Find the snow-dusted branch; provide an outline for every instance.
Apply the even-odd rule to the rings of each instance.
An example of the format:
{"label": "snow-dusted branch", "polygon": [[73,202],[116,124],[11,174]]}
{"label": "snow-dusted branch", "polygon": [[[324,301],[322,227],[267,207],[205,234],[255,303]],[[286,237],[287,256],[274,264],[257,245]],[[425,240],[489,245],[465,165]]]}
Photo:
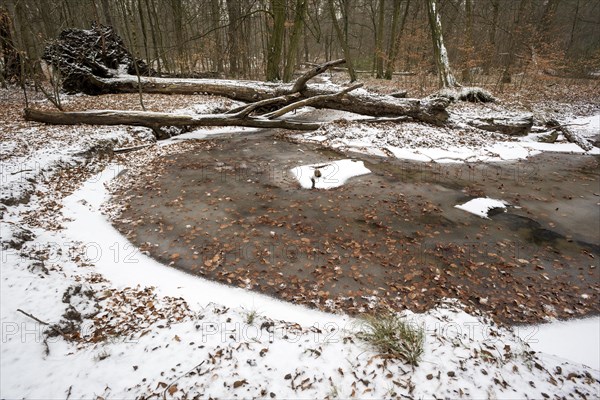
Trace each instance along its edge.
{"label": "snow-dusted branch", "polygon": [[296,109],[306,106],[310,106],[315,104],[324,103],[330,100],[335,100],[340,98],[346,94],[350,92],[363,86],[363,83],[352,86],[333,94],[320,95],[312,97],[307,98],[293,103],[273,112],[264,115],[264,117],[270,119],[274,119],[279,117]]}

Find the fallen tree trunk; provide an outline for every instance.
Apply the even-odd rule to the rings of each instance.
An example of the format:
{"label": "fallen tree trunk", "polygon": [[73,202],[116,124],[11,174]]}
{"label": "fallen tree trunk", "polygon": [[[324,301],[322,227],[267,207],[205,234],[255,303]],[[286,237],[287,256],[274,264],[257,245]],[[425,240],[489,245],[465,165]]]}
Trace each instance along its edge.
{"label": "fallen tree trunk", "polygon": [[[425,99],[402,99],[370,93],[363,90],[357,94],[349,93],[363,86],[359,84],[346,88],[333,85],[307,85],[308,80],[336,65],[342,64],[345,60],[335,60],[316,67],[306,72],[292,85],[281,85],[259,82],[173,79],[155,78],[124,77],[113,79],[103,79],[90,75],[86,78],[105,90],[116,92],[138,92],[141,83],[143,91],[151,93],[168,93],[195,94],[202,92],[222,95],[233,99],[248,101],[249,105],[231,110],[224,114],[214,114],[193,116],[154,112],[93,110],[74,112],[57,112],[25,109],[25,120],[54,124],[128,125],[143,126],[153,129],[158,139],[170,137],[170,127],[180,128],[179,133],[195,126],[236,126],[266,128],[278,128],[294,130],[314,130],[320,127],[322,123],[292,121],[278,118],[300,107],[309,105],[318,108],[328,108],[375,116],[370,122],[377,122],[381,117],[406,118],[437,124],[443,124],[448,118],[446,110],[449,101],[443,98]],[[275,106],[278,110],[262,116],[251,116],[264,106],[269,107]],[[87,83],[84,87],[90,87]]]}
{"label": "fallen tree trunk", "polygon": [[[299,99],[289,99],[280,104],[274,104],[280,107],[289,105],[292,101],[318,97],[318,101],[311,100],[311,106],[318,108],[328,108],[378,117],[396,117],[406,115],[417,120],[440,125],[448,119],[446,108],[449,103],[446,99],[404,99],[370,93],[364,90],[360,93],[344,96],[328,97],[345,89],[334,84],[322,85],[306,85],[309,80],[326,71],[345,63],[344,59],[334,60],[315,66],[304,73],[292,84],[281,84],[250,81],[202,79],[188,79],[152,77],[155,73],[149,67],[133,57],[125,48],[122,40],[111,27],[93,25],[92,30],[70,29],[64,30],[57,40],[50,42],[45,48],[44,59],[60,71],[64,78],[63,87],[67,92],[81,92],[92,95],[115,93],[135,93],[191,95],[203,93],[227,97],[232,99],[250,103],[300,93]],[[132,75],[117,75],[125,70]]]}
{"label": "fallen tree trunk", "polygon": [[[194,126],[236,126],[266,128],[278,128],[294,130],[314,130],[319,128],[322,124],[273,119],[282,116],[290,111],[307,104],[318,101],[332,101],[341,99],[350,92],[361,87],[361,83],[335,93],[293,102],[298,97],[298,93],[287,96],[265,100],[253,103],[234,113],[201,115],[195,116],[153,112],[102,110],[96,110],[76,112],[57,112],[29,109],[25,110],[25,120],[54,124],[69,125],[85,124],[94,125],[125,125],[144,126],[153,129],[158,139],[169,138],[168,128],[172,127],[187,128]],[[266,104],[279,99],[285,101],[292,100],[291,104],[278,111],[265,116],[251,117],[251,112],[255,110],[258,104]]]}
{"label": "fallen tree trunk", "polygon": [[591,150],[593,147],[593,145],[583,137],[578,134],[570,129],[567,125],[561,124],[555,119],[550,119],[547,123],[550,127],[556,129],[561,132],[568,141],[576,144],[584,150],[587,151]]}
{"label": "fallen tree trunk", "polygon": [[79,125],[83,124],[94,125],[124,125],[141,126],[151,128],[156,132],[159,128],[168,126],[181,127],[206,126],[235,126],[265,128],[278,128],[294,130],[314,130],[320,127],[321,123],[311,123],[282,120],[271,120],[260,117],[249,118],[226,114],[211,114],[194,116],[155,112],[139,111],[100,110],[65,112],[47,111],[31,109],[25,109],[25,120],[61,125]]}
{"label": "fallen tree trunk", "polygon": [[[174,94],[187,95],[208,94],[222,96],[232,99],[247,102],[255,102],[294,93],[294,84],[278,84],[254,81],[198,79],[181,79],[146,77],[140,77],[139,82],[136,76],[123,76],[108,79],[89,76],[88,86],[93,85],[93,94],[118,93],[136,93],[140,90],[145,93],[154,94]],[[332,99],[311,104],[314,108],[327,108],[377,117],[389,117],[407,115],[417,120],[438,125],[442,124],[449,118],[446,109],[449,103],[446,99],[405,99],[371,93],[364,90],[360,93],[350,94],[338,99]],[[310,84],[300,91],[301,99],[334,94],[345,88],[339,86]]]}
{"label": "fallen tree trunk", "polygon": [[[97,110],[64,112],[48,111],[29,109],[25,109],[25,120],[62,125],[77,125],[81,124],[96,125],[126,125],[141,126],[150,128],[155,132],[157,139],[164,139],[170,137],[169,131],[174,127],[186,130],[196,126],[237,126],[263,128],[277,128],[293,130],[316,130],[323,124],[316,122],[304,122],[276,119],[300,107],[317,102],[329,102],[342,101],[352,91],[359,88],[363,85],[358,84],[335,93],[309,98],[292,102],[288,105],[276,111],[260,116],[249,116],[258,106],[282,99],[286,101],[299,98],[298,93],[277,98],[263,100],[229,112],[224,114],[186,115],[180,115],[167,113],[140,111]],[[395,121],[403,121],[411,117],[405,115],[400,117],[388,118],[375,118],[360,121],[364,123],[371,123]]]}
{"label": "fallen tree trunk", "polygon": [[473,117],[465,122],[470,125],[486,131],[497,132],[513,136],[524,136],[529,133],[533,125],[533,115],[529,113],[523,113],[525,114],[511,115],[505,115],[501,114],[495,115],[491,115],[480,117]]}

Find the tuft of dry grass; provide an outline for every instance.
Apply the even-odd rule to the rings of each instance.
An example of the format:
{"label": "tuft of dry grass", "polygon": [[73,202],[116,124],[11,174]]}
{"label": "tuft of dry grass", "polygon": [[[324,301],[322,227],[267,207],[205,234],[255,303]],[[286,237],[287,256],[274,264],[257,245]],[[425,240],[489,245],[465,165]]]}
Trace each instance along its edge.
{"label": "tuft of dry grass", "polygon": [[380,353],[401,359],[409,364],[417,366],[424,351],[425,334],[423,329],[415,324],[408,321],[396,314],[391,312],[386,314],[365,317],[358,335],[359,338],[373,345]]}

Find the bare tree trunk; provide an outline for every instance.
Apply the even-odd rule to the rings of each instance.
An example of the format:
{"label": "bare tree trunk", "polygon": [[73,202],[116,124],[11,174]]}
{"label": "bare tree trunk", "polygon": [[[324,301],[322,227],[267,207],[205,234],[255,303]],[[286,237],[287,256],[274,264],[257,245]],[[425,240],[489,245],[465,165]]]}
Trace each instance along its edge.
{"label": "bare tree trunk", "polygon": [[273,23],[274,23],[267,49],[267,58],[266,81],[272,81],[281,80],[281,74],[280,70],[283,44],[284,37],[285,19],[286,4],[285,0],[271,0],[273,17],[274,17]]}
{"label": "bare tree trunk", "polygon": [[146,60],[146,62],[150,64],[151,63],[148,45],[148,40],[146,30],[146,26],[145,19],[143,11],[142,2],[142,0],[138,0],[137,7],[138,5],[138,10],[140,22],[140,28],[142,35],[142,39],[144,48],[144,52]]}
{"label": "bare tree trunk", "polygon": [[496,57],[492,57],[492,54],[495,55],[497,50],[496,49],[496,34],[498,22],[499,14],[499,0],[491,0],[492,12],[492,19],[489,28],[489,39],[490,53],[487,58],[484,64],[484,71],[487,75],[490,71],[491,67],[495,63]]}
{"label": "bare tree trunk", "polygon": [[241,25],[239,21],[240,15],[240,0],[226,0],[229,21],[228,28],[228,37],[229,47],[228,51],[229,55],[229,74],[232,76],[237,77],[239,73],[239,61],[238,59],[240,50],[239,35],[239,30],[241,29]]}
{"label": "bare tree trunk", "polygon": [[218,73],[223,73],[224,71],[223,61],[221,40],[220,25],[221,14],[220,9],[219,0],[211,0],[211,29],[213,29],[214,48],[211,49],[213,54],[212,60],[214,69],[215,67]]}
{"label": "bare tree trunk", "polygon": [[[332,19],[332,24],[336,32],[336,35],[340,44],[342,47],[351,82],[355,82],[357,78],[352,59],[353,60],[347,38],[342,31],[336,16],[335,6],[333,0],[328,0],[331,19]],[[347,18],[344,12],[343,18]]]}
{"label": "bare tree trunk", "polygon": [[21,57],[14,44],[11,30],[12,26],[11,19],[7,10],[3,8],[0,8],[0,46],[3,56],[3,71],[1,71],[3,87],[7,81],[11,81],[13,79],[19,81],[21,77]]}
{"label": "bare tree trunk", "polygon": [[[392,31],[392,35],[390,43],[390,48],[388,52],[389,58],[387,63],[385,75],[385,79],[392,79],[393,74],[399,51],[399,47],[401,43],[401,40],[409,10],[410,4],[410,0],[407,0],[404,12],[398,28],[397,23],[393,23]],[[399,8],[394,10],[394,15],[397,19],[396,13],[400,13],[401,0],[394,0],[395,3],[394,6]]]}
{"label": "bare tree trunk", "polygon": [[112,19],[111,13],[110,11],[109,0],[101,0],[103,10],[106,23],[109,26],[114,26]]}
{"label": "bare tree trunk", "polygon": [[472,78],[470,61],[473,54],[473,5],[472,0],[465,0],[465,12],[466,16],[465,27],[465,44],[464,61],[463,59],[464,67],[462,73],[463,78],[463,82],[468,82],[470,85],[472,82]]}
{"label": "bare tree trunk", "polygon": [[446,48],[444,42],[440,17],[436,7],[436,0],[427,0],[427,5],[429,21],[433,44],[434,56],[437,68],[440,87],[451,88],[459,86],[455,78],[452,73],[450,66]]}
{"label": "bare tree trunk", "polygon": [[[157,24],[153,22],[152,14],[149,3],[149,0],[145,0],[146,9],[148,16],[148,18],[154,53],[154,57],[156,61],[156,69],[159,75],[160,75],[162,71],[161,64],[159,46],[157,38]],[[150,66],[153,68],[153,63],[151,63],[147,60]]]}
{"label": "bare tree trunk", "polygon": [[377,23],[375,28],[376,34],[375,64],[376,76],[377,79],[382,79],[384,76],[384,61],[385,55],[383,49],[385,15],[385,0],[379,0],[378,9],[378,14]]}
{"label": "bare tree trunk", "polygon": [[296,63],[296,59],[300,37],[303,28],[304,18],[307,2],[307,0],[296,0],[295,17],[286,58],[285,59],[285,65],[283,77],[283,81],[287,82],[291,81]]}

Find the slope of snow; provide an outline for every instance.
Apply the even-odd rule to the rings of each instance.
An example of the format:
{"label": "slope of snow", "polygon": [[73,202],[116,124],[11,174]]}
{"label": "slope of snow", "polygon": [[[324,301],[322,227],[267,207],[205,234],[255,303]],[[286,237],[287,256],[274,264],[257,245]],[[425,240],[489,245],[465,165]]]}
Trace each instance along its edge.
{"label": "slope of snow", "polygon": [[[32,190],[37,180],[46,178],[63,168],[69,168],[84,163],[89,152],[98,151],[103,147],[121,146],[134,139],[132,134],[124,129],[110,127],[97,129],[97,133],[90,134],[90,129],[74,127],[72,132],[64,135],[63,141],[49,142],[39,149],[30,149],[27,155],[15,156],[12,150],[16,146],[16,142],[4,142],[0,148],[0,181],[2,188],[0,199],[4,200],[11,199],[20,199],[27,192]],[[35,128],[27,128],[14,133],[15,137],[21,136],[27,138],[38,134]]]}
{"label": "slope of snow", "polygon": [[545,324],[521,327],[517,330],[522,339],[527,341],[531,348],[539,352],[545,353],[545,356],[552,355],[571,360],[581,363],[597,370],[600,370],[600,316],[596,316],[584,319],[565,321],[556,321]]}

